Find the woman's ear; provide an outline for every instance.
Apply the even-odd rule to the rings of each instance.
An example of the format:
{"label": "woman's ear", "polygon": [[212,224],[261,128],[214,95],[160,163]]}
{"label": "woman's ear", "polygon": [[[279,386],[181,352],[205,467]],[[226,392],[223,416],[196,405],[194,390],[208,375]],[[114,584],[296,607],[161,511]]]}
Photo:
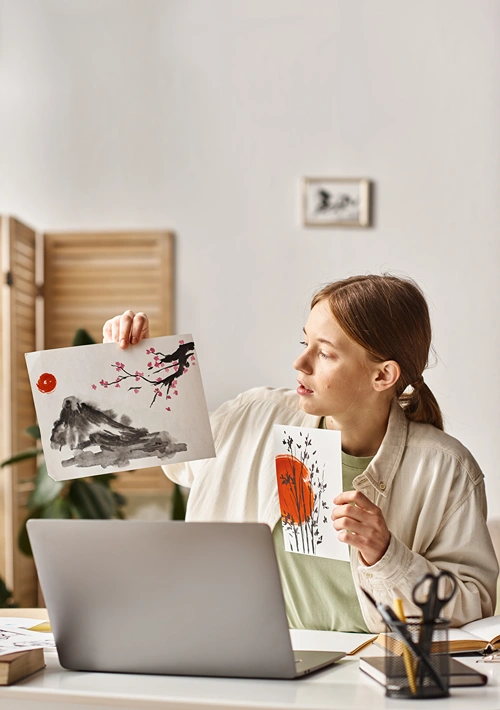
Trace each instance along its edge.
{"label": "woman's ear", "polygon": [[373,382],[374,389],[381,392],[390,389],[396,384],[400,377],[401,373],[401,369],[398,363],[392,359],[378,364],[375,374],[375,378]]}

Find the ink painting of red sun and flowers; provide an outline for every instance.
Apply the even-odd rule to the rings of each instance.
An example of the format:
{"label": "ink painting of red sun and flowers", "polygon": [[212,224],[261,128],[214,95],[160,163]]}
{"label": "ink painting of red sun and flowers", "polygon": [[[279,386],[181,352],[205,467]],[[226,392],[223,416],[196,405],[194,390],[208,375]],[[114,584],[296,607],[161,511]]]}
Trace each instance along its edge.
{"label": "ink painting of red sun and flowers", "polygon": [[198,360],[192,335],[188,334],[148,339],[122,351],[116,342],[27,353],[26,359],[48,473],[56,481],[207,458],[215,456],[214,445]]}
{"label": "ink painting of red sun and flowers", "polygon": [[274,425],[275,447],[275,463],[285,551],[349,561],[349,546],[338,540],[338,534],[331,519],[333,500],[342,490],[341,436],[339,431],[303,427]]}

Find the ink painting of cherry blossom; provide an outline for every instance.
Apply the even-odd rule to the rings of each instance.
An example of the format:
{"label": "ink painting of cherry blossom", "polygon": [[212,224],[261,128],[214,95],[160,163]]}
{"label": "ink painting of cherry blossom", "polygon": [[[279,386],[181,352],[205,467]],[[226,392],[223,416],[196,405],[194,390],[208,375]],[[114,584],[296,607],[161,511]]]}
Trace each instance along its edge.
{"label": "ink painting of cherry blossom", "polygon": [[206,458],[215,456],[214,445],[196,350],[192,336],[188,334],[143,340],[138,345],[122,350],[115,342],[26,353],[26,359],[48,473],[54,480],[63,480]]}
{"label": "ink painting of cherry blossom", "polygon": [[340,560],[349,561],[349,550],[348,545],[338,540],[338,532],[334,529],[331,517],[333,506],[333,500],[342,490],[342,473],[341,436],[339,431],[292,426],[274,425],[275,451],[275,463],[285,550],[292,552]]}

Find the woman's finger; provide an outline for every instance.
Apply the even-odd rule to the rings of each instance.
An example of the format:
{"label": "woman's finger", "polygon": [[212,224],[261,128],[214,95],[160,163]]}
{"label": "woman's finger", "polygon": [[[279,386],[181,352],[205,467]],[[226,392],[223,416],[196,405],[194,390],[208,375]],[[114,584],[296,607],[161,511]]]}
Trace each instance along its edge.
{"label": "woman's finger", "polygon": [[380,508],[373,503],[362,493],[356,490],[352,490],[350,491],[345,491],[337,495],[333,501],[334,505],[354,504],[357,507],[374,514],[380,512]]}
{"label": "woman's finger", "polygon": [[120,316],[114,316],[116,317],[107,320],[104,325],[102,330],[103,336],[103,342],[113,342],[117,341],[118,333],[118,325]]}
{"label": "woman's finger", "polygon": [[133,322],[135,317],[135,312],[128,310],[123,313],[119,319],[119,327],[118,340],[120,347],[124,349],[131,343],[131,339]]}
{"label": "woman's finger", "polygon": [[130,341],[131,344],[137,344],[141,340],[149,337],[149,321],[147,315],[141,312],[136,313],[131,326]]}

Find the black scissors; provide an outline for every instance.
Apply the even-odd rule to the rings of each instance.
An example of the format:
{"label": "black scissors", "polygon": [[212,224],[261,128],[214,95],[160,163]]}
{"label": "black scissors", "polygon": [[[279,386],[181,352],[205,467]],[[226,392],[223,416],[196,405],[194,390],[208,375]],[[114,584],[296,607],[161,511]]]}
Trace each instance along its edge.
{"label": "black scissors", "polygon": [[[432,640],[436,622],[440,617],[441,610],[453,597],[457,590],[457,581],[454,575],[447,571],[441,571],[437,574],[429,573],[423,576],[416,584],[412,593],[413,601],[422,611],[422,624],[419,636],[418,645],[422,653],[428,656],[431,652]],[[419,671],[423,672],[422,667]]]}
{"label": "black scissors", "polygon": [[441,571],[437,574],[429,573],[423,576],[416,584],[412,592],[413,601],[422,611],[423,623],[431,625],[439,618],[442,608],[452,599],[456,592],[457,588],[457,582],[455,576],[451,573],[447,571]]}

